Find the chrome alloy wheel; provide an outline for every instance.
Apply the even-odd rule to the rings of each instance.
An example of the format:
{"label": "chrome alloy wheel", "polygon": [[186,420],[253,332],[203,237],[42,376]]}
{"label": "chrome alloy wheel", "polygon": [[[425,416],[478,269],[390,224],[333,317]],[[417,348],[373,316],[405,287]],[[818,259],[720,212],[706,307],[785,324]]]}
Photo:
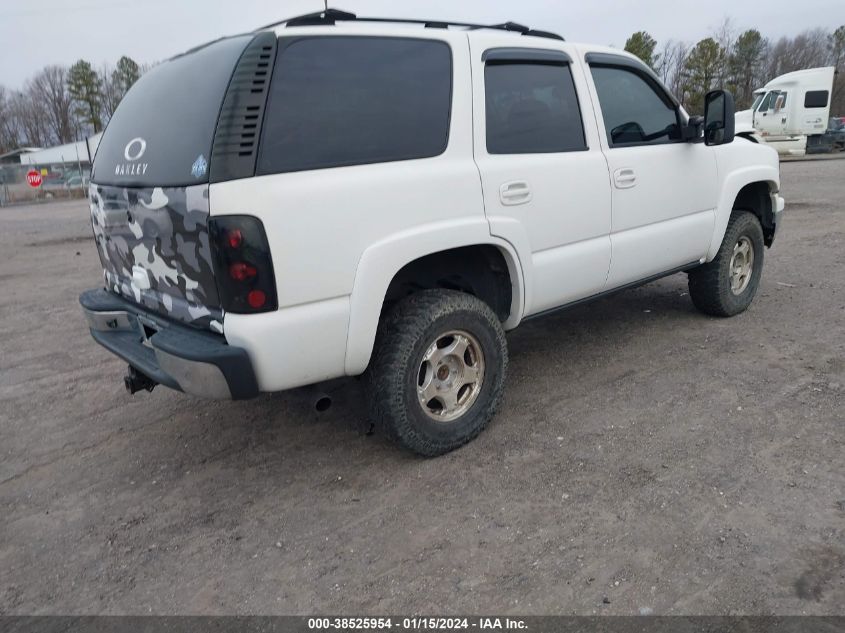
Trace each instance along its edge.
{"label": "chrome alloy wheel", "polygon": [[477,339],[466,331],[456,330],[439,335],[425,352],[418,370],[417,389],[418,399],[423,410],[429,417],[439,422],[452,422],[464,414],[478,398],[484,379],[485,362],[483,352]]}
{"label": "chrome alloy wheel", "polygon": [[747,288],[752,278],[754,261],[754,248],[750,239],[745,236],[741,236],[734,247],[732,256],[730,262],[730,279],[731,289],[734,295],[741,295]]}

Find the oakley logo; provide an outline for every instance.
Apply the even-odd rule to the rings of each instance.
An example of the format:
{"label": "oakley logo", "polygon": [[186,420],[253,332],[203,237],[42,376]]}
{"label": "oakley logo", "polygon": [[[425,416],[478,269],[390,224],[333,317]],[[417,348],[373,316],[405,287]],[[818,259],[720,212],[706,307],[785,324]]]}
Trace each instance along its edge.
{"label": "oakley logo", "polygon": [[148,167],[148,163],[136,163],[144,154],[146,150],[147,144],[143,138],[138,137],[133,139],[125,146],[124,155],[127,163],[119,164],[115,165],[115,175],[124,176],[140,176],[145,175]]}
{"label": "oakley logo", "polygon": [[138,137],[131,140],[126,146],[124,152],[124,156],[127,161],[134,161],[140,159],[146,151],[146,141],[142,138]]}

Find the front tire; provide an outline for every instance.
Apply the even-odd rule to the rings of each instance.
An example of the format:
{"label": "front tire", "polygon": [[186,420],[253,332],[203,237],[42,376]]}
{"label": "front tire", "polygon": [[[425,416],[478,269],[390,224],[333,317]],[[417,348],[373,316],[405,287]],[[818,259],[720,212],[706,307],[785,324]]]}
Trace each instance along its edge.
{"label": "front tire", "polygon": [[507,344],[501,323],[488,305],[471,295],[451,290],[425,290],[407,297],[391,308],[380,323],[372,358],[366,374],[371,419],[394,441],[417,454],[430,457],[445,454],[471,441],[485,428],[494,415],[502,399],[508,360]]}
{"label": "front tire", "polygon": [[714,260],[689,272],[689,290],[694,305],[703,313],[720,317],[729,317],[734,316],[746,310],[752,302],[758,289],[763,269],[765,244],[761,225],[757,217],[749,211],[734,210],[718,253]]}

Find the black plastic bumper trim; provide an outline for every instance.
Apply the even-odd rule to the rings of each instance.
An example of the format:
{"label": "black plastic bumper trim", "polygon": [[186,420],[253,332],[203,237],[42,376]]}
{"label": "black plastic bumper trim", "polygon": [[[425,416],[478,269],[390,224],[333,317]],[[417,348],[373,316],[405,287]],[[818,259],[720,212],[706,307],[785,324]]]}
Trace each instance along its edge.
{"label": "black plastic bumper trim", "polygon": [[92,337],[102,346],[157,382],[177,390],[183,390],[176,379],[161,368],[157,359],[155,350],[159,350],[188,363],[203,363],[217,367],[227,383],[231,399],[240,400],[252,398],[260,394],[253,367],[247,353],[244,349],[228,345],[222,336],[204,332],[166,319],[104,289],[85,291],[79,298],[82,308],[89,313],[126,313],[136,317],[140,316],[158,326],[158,331],[148,338],[150,346],[144,345],[144,336],[136,320],[130,319],[131,328],[99,329],[91,328]]}

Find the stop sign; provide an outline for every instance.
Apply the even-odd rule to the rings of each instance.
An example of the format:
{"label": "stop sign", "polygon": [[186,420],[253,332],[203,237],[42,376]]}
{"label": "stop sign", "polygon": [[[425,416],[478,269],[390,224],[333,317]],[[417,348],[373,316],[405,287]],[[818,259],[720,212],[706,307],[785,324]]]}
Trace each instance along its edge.
{"label": "stop sign", "polygon": [[34,188],[39,188],[42,184],[42,177],[39,171],[33,169],[27,172],[26,179],[29,185]]}

